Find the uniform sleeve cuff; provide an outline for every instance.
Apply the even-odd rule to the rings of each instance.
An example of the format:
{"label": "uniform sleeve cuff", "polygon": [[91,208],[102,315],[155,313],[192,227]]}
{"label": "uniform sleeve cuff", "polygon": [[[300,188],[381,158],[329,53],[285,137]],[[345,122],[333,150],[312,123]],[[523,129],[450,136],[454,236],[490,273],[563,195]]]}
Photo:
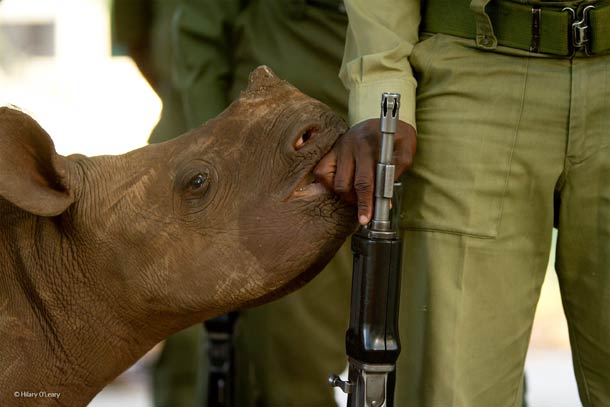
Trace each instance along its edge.
{"label": "uniform sleeve cuff", "polygon": [[399,119],[407,123],[416,128],[415,112],[416,83],[414,78],[407,80],[386,80],[378,82],[359,84],[351,89],[349,95],[349,108],[348,119],[350,127],[365,120],[373,118],[379,118],[380,114],[380,106],[381,96],[383,92],[401,93],[401,101]]}

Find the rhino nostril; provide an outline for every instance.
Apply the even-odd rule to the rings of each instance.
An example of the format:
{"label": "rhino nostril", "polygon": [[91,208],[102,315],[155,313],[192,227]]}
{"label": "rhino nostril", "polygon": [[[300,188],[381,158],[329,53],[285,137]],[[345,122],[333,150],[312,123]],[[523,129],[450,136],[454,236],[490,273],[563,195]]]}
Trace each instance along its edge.
{"label": "rhino nostril", "polygon": [[302,138],[303,142],[307,142],[310,139],[311,135],[311,131],[308,131],[304,133],[301,138]]}
{"label": "rhino nostril", "polygon": [[295,144],[295,149],[297,150],[301,148],[310,140],[315,136],[316,130],[317,129],[312,128],[308,129],[302,133],[300,137],[297,140]]}

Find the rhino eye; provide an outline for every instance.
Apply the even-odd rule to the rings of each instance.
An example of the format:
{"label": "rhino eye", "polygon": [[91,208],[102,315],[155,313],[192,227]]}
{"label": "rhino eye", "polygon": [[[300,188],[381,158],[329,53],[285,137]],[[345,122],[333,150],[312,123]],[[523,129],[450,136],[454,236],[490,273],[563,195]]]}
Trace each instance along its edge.
{"label": "rhino eye", "polygon": [[196,175],[189,181],[189,188],[194,191],[200,190],[200,189],[204,187],[207,181],[207,175],[200,173]]}
{"label": "rhino eye", "polygon": [[174,176],[174,187],[172,193],[174,201],[174,208],[180,213],[184,215],[195,215],[206,209],[208,205],[213,199],[216,192],[215,183],[218,178],[214,167],[208,162],[201,160],[193,160],[185,163],[178,167]]}

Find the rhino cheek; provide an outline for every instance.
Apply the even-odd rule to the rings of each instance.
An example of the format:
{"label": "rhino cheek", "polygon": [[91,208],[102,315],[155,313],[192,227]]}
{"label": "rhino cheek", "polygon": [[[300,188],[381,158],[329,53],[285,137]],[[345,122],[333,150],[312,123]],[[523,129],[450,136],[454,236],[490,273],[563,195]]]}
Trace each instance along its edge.
{"label": "rhino cheek", "polygon": [[235,226],[223,225],[224,231],[202,236],[195,234],[186,240],[175,244],[181,247],[189,247],[191,250],[184,250],[175,257],[168,258],[152,272],[158,294],[164,298],[163,303],[172,304],[172,308],[180,309],[189,314],[198,314],[199,320],[235,309],[265,294],[269,288],[265,286],[264,272],[258,259],[241,245],[235,231]]}
{"label": "rhino cheek", "polygon": [[[323,198],[316,202],[300,202],[282,203],[282,207],[270,209],[260,207],[241,215],[239,223],[241,245],[254,255],[265,274],[265,285],[279,287],[293,280],[303,273],[317,273],[326,263],[353,229],[353,225],[346,216],[353,213],[350,209],[344,213],[337,212],[343,207],[334,199]],[[264,215],[274,213],[273,217]],[[262,224],[260,219],[266,219]]]}

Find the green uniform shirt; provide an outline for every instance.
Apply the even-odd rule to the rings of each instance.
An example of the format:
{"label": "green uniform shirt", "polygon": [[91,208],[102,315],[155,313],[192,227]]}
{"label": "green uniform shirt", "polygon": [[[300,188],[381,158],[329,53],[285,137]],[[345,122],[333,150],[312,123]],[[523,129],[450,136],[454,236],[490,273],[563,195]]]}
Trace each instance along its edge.
{"label": "green uniform shirt", "polygon": [[333,110],[343,116],[346,111],[347,93],[337,76],[343,54],[347,16],[339,11],[341,2],[337,0],[320,0],[313,2],[302,0],[182,0],[175,20],[176,38],[176,79],[183,98],[188,126],[195,127],[220,113],[246,86],[249,73],[260,64],[269,65],[280,78],[285,79],[305,93],[328,104]]}
{"label": "green uniform shirt", "polygon": [[173,48],[171,38],[172,19],[179,0],[114,0],[112,14],[112,32],[113,54],[117,55],[126,54],[132,57],[143,75],[162,101],[162,110],[159,121],[155,127],[148,142],[161,142],[178,136],[187,130],[185,123],[180,95],[174,86],[172,78],[172,68]]}
{"label": "green uniform shirt", "polygon": [[344,84],[349,89],[349,124],[353,125],[366,119],[379,117],[379,98],[382,92],[397,92],[401,94],[401,119],[415,127],[415,97],[416,83],[408,58],[418,38],[418,28],[420,20],[420,2],[416,0],[346,0],[345,4],[349,18],[345,51],[340,76]]}

